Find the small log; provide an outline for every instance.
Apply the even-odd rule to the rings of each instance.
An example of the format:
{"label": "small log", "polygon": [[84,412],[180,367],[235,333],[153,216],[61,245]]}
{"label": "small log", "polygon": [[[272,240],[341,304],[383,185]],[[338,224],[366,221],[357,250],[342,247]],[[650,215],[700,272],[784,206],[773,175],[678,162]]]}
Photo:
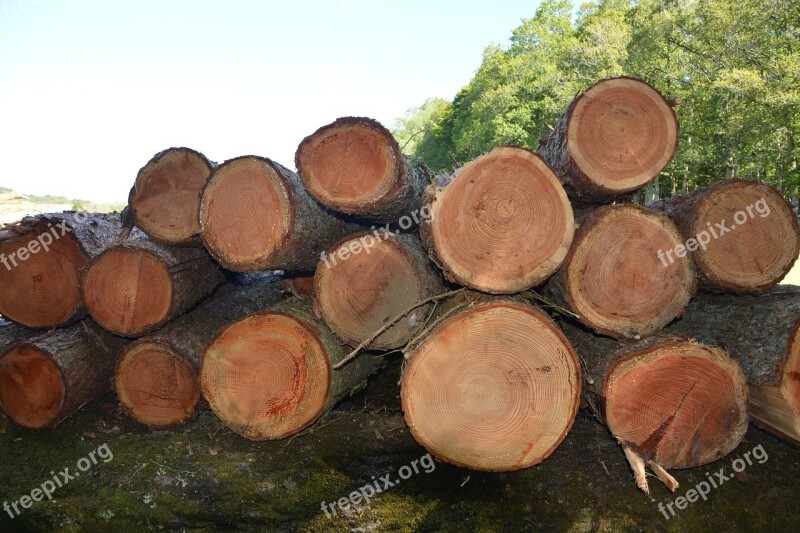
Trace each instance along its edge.
{"label": "small log", "polygon": [[0,355],[0,407],[17,424],[30,429],[45,429],[52,428],[84,406],[110,392],[114,367],[123,349],[124,341],[107,333],[88,319],[65,329],[56,330],[13,344]]}
{"label": "small log", "polygon": [[540,284],[556,271],[566,255],[575,232],[575,227],[572,208],[562,187],[550,168],[534,153],[520,147],[502,146],[467,164],[457,172],[449,183],[443,186],[433,185],[426,191],[424,202],[430,213],[420,221],[420,231],[423,243],[448,280],[484,292],[495,294],[508,294],[518,292]]}
{"label": "small log", "polygon": [[0,314],[12,321],[29,328],[46,329],[68,325],[86,316],[79,290],[80,271],[89,261],[118,238],[122,230],[119,214],[103,215],[90,215],[86,213],[66,212],[25,217],[21,222],[4,227],[0,232]]}
{"label": "small log", "polygon": [[255,156],[244,156],[225,162],[213,172],[203,192],[199,214],[202,239],[212,256],[225,268],[239,272],[266,270],[312,271],[316,267],[321,251],[342,238],[363,228],[325,209],[306,192],[299,177],[295,173],[268,159]]}
{"label": "small log", "polygon": [[742,369],[719,348],[699,343],[684,336],[660,334],[632,344],[625,344],[603,337],[599,337],[570,324],[563,324],[563,331],[585,364],[585,390],[590,408],[607,426],[614,437],[621,445],[634,471],[637,486],[649,494],[644,467],[648,466],[673,492],[679,484],[666,470],[689,468],[705,465],[729,454],[743,439],[747,429],[747,385]]}
{"label": "small log", "polygon": [[673,223],[661,213],[631,204],[615,204],[586,212],[579,216],[579,228],[569,252],[557,273],[548,281],[547,289],[558,303],[576,313],[580,321],[598,333],[616,338],[642,338],[659,331],[680,314],[697,290],[695,268],[690,257],[679,258],[671,263],[659,258],[661,250],[671,250],[683,243],[683,238]]}
{"label": "small log", "polygon": [[690,193],[652,204],[652,208],[662,210],[674,221],[686,240],[685,247],[675,251],[675,255],[690,253],[695,261],[700,285],[706,289],[744,293],[758,293],[777,285],[791,269],[800,254],[800,231],[797,218],[789,204],[775,188],[758,181],[732,179],[718,182]]}
{"label": "small log", "polygon": [[427,180],[421,168],[404,158],[396,140],[388,130],[375,120],[361,117],[345,117],[323,127],[304,139],[298,147],[295,158],[296,168],[308,191],[319,202],[332,210],[356,216],[376,222],[393,222],[419,209],[421,199]]}
{"label": "small log", "polygon": [[529,304],[507,298],[480,297],[477,301],[459,307],[450,301],[441,304],[446,316],[410,354],[401,383],[401,399],[406,421],[414,438],[432,454],[443,461],[475,470],[496,472],[518,470],[540,463],[554,452],[571,428],[579,405],[581,386],[581,370],[572,347],[561,332],[545,313]]}
{"label": "small log", "polygon": [[[400,235],[382,230],[355,235],[335,245],[323,257],[315,274],[315,291],[321,315],[328,325],[346,343],[356,346],[366,341],[389,321],[413,305],[443,291],[443,282],[429,262],[418,238],[412,235]],[[411,310],[364,347],[376,350],[389,350],[401,347],[422,329],[433,304],[426,304]]]}
{"label": "small log", "polygon": [[200,243],[198,213],[201,193],[215,165],[202,154],[189,148],[170,148],[155,155],[139,172],[129,195],[128,208],[135,224],[152,239],[167,244],[183,244]]}
{"label": "small log", "polygon": [[197,303],[225,281],[224,275],[205,250],[201,248],[169,246],[144,238],[131,240],[115,245],[90,261],[85,270],[81,283],[81,293],[89,313],[98,324],[112,333],[125,337],[135,337],[144,335],[159,328]]}
{"label": "small log", "polygon": [[726,347],[731,357],[739,362],[750,386],[750,413],[753,423],[800,447],[800,286],[782,285],[773,288],[760,295],[700,294],[687,307],[684,317],[670,326],[669,330],[694,336],[702,342],[714,343]]}
{"label": "small log", "polygon": [[224,328],[204,350],[201,371],[201,387],[203,395],[216,415],[230,429],[249,440],[258,441],[284,438],[296,434],[311,425],[339,401],[362,387],[368,377],[382,365],[381,359],[373,356],[364,356],[338,370],[331,368],[347,354],[337,338],[323,322],[315,317],[309,301],[286,301],[270,309],[250,315]]}
{"label": "small log", "polygon": [[616,77],[599,81],[572,101],[563,117],[556,123],[552,132],[540,142],[539,152],[560,178],[571,198],[586,203],[603,202],[636,190],[652,182],[668,164],[677,150],[679,123],[671,105],[656,89],[641,80],[625,77]]}
{"label": "small log", "polygon": [[269,282],[244,286],[224,285],[217,290],[215,294],[197,307],[151,335],[139,339],[128,345],[116,367],[115,384],[117,395],[125,411],[131,418],[153,430],[173,427],[193,419],[200,410],[201,402],[199,374],[202,350],[223,327],[241,318],[279,302],[283,297],[278,284]]}

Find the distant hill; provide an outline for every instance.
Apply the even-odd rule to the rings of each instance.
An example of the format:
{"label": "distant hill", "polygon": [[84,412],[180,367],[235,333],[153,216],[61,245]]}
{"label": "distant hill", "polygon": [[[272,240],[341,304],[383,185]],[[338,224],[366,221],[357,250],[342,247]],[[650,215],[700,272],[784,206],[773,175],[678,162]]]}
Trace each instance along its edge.
{"label": "distant hill", "polygon": [[6,187],[0,187],[0,224],[6,224],[15,222],[29,215],[51,212],[58,212],[70,210],[104,213],[108,212],[121,211],[126,204],[99,204],[86,200],[79,199],[73,200],[62,196],[44,195],[46,196],[24,195]]}

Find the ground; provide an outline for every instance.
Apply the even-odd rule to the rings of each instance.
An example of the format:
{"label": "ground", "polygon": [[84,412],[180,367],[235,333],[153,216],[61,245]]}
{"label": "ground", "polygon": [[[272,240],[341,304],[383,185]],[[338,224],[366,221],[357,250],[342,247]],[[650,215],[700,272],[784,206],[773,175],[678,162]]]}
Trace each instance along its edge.
{"label": "ground", "polygon": [[[283,442],[253,443],[234,435],[206,410],[191,424],[171,431],[149,432],[122,416],[113,395],[83,410],[54,430],[34,433],[1,421],[0,448],[0,503],[17,501],[67,468],[81,474],[53,492],[53,501],[35,502],[13,519],[0,509],[0,531],[140,531],[144,530],[365,531],[757,531],[800,530],[800,520],[792,504],[800,488],[800,451],[752,427],[741,445],[727,458],[699,468],[674,472],[682,486],[673,495],[653,477],[651,498],[636,489],[622,453],[602,426],[582,411],[564,444],[542,464],[520,472],[499,474],[477,473],[424,459],[426,452],[410,436],[399,410],[396,385],[398,362],[367,389],[332,412],[311,432]],[[671,515],[666,506],[689,489],[718,473],[729,479],[700,500]],[[382,493],[347,510],[325,513],[321,507],[377,481]],[[752,464],[735,476],[731,461],[749,456]],[[385,490],[381,478],[397,482],[401,472],[409,478]]]}

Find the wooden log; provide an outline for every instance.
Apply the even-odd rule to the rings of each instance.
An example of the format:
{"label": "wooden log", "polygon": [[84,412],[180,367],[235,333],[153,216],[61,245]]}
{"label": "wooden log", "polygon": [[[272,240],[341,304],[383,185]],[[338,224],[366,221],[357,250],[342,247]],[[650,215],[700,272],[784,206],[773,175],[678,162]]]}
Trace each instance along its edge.
{"label": "wooden log", "polygon": [[690,253],[695,261],[700,285],[706,289],[745,293],[758,293],[778,284],[791,269],[800,252],[800,231],[797,218],[789,204],[775,188],[758,181],[733,179],[721,181],[681,196],[659,202],[650,206],[667,213],[677,225],[686,240],[685,247],[675,251],[675,256]]}
{"label": "wooden log", "polygon": [[572,208],[563,189],[552,171],[537,155],[521,147],[503,146],[469,163],[459,170],[448,184],[430,186],[424,200],[427,215],[420,222],[420,233],[424,244],[449,281],[489,293],[504,294],[519,292],[542,283],[558,268],[566,255],[575,232],[575,227]]}
{"label": "wooden log", "polygon": [[323,250],[340,239],[364,228],[326,210],[306,192],[299,177],[295,173],[268,159],[255,156],[244,156],[226,162],[214,170],[203,192],[199,214],[202,239],[212,256],[225,268],[238,272],[268,270],[313,271]]}
{"label": "wooden log", "polygon": [[2,353],[12,345],[28,338],[41,334],[35,330],[25,328],[10,322],[6,321],[0,319],[0,353]]}
{"label": "wooden log", "polygon": [[364,356],[338,370],[331,368],[346,355],[339,341],[325,324],[314,316],[310,303],[306,301],[285,301],[269,310],[250,315],[224,328],[204,350],[201,371],[201,390],[210,407],[225,425],[238,434],[253,441],[271,440],[291,436],[310,426],[339,401],[364,385],[368,377],[382,365],[382,359],[372,356]]}
{"label": "wooden log", "polygon": [[588,203],[606,201],[640,188],[654,180],[674,156],[678,145],[679,124],[671,104],[654,88],[641,80],[625,77],[600,80],[573,100],[550,134],[540,142],[539,152],[560,178],[571,198]]}
{"label": "wooden log", "polygon": [[98,324],[112,333],[125,337],[135,337],[144,335],[159,328],[200,301],[226,280],[221,271],[204,249],[198,248],[168,246],[148,239],[143,238],[129,240],[113,246],[91,260],[85,269],[81,282],[81,294],[89,313]]}
{"label": "wooden log", "polygon": [[722,349],[694,341],[685,336],[660,334],[632,344],[625,344],[603,337],[599,337],[570,324],[563,324],[563,330],[584,363],[585,392],[591,409],[607,426],[621,446],[633,469],[637,486],[649,494],[645,473],[646,465],[674,492],[679,483],[668,473],[669,469],[690,468],[707,464],[725,456],[738,446],[747,431],[747,384],[742,370]]}
{"label": "wooden log", "polygon": [[[389,350],[401,347],[422,329],[432,304],[422,305],[413,309],[391,325],[387,323],[416,304],[443,291],[443,282],[430,263],[418,238],[412,235],[400,235],[382,230],[357,234],[335,245],[323,257],[315,274],[315,292],[320,313],[327,324],[346,343],[356,346],[367,341],[366,348],[377,350]],[[370,341],[372,335],[385,327],[384,331]]]}
{"label": "wooden log", "polygon": [[639,339],[659,331],[680,314],[697,290],[695,269],[691,258],[683,257],[671,263],[660,260],[658,253],[681,245],[683,238],[672,222],[661,213],[631,204],[616,204],[588,211],[579,216],[579,228],[569,252],[557,273],[548,281],[547,289],[557,302],[576,313],[580,321],[595,331],[618,339],[627,338]]}
{"label": "wooden log", "polygon": [[18,223],[7,226],[0,230],[0,308],[0,314],[12,321],[30,328],[45,329],[67,325],[84,317],[86,313],[79,291],[80,272],[87,262],[116,240],[122,229],[119,215],[92,215],[76,212],[29,216]]}
{"label": "wooden log", "polygon": [[800,447],[800,286],[782,285],[773,288],[760,295],[700,294],[690,303],[683,318],[670,326],[669,330],[694,336],[702,342],[714,343],[725,347],[733,358],[741,365],[750,387],[750,415],[755,424]]}
{"label": "wooden log", "polygon": [[181,244],[200,243],[198,213],[201,193],[215,165],[202,154],[189,148],[170,148],[155,155],[139,172],[129,195],[127,208],[135,224],[152,239],[167,244]]}
{"label": "wooden log", "polygon": [[406,421],[414,438],[432,454],[442,461],[479,471],[512,471],[538,464],[552,454],[571,428],[579,405],[581,386],[581,370],[573,349],[561,332],[545,313],[529,304],[507,298],[481,298],[467,305],[445,302],[441,307],[446,317],[410,354],[401,383],[401,399]]}
{"label": "wooden log", "polygon": [[396,140],[388,130],[375,120],[361,117],[343,117],[319,129],[301,142],[296,153],[295,162],[298,173],[310,194],[319,202],[332,210],[357,216],[376,222],[392,222],[419,209],[422,195],[427,182],[425,174],[419,166],[404,158]]}
{"label": "wooden log", "polygon": [[30,429],[45,429],[52,428],[88,403],[103,396],[111,391],[111,381],[115,365],[124,345],[124,340],[110,335],[88,319],[64,329],[54,330],[12,345],[0,357],[0,407],[15,423]]}
{"label": "wooden log", "polygon": [[119,399],[126,412],[131,418],[153,430],[173,427],[193,419],[201,408],[201,400],[199,376],[202,350],[223,327],[241,318],[279,302],[284,297],[277,282],[268,282],[245,286],[223,285],[208,299],[193,310],[183,315],[163,328],[128,345],[116,367],[115,378],[115,388]]}

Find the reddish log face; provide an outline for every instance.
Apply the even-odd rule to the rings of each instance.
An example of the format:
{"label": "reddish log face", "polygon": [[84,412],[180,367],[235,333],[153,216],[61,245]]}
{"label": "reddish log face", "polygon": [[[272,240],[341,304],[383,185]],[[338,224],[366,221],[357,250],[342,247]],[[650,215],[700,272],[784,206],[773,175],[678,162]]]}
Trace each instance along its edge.
{"label": "reddish log face", "polygon": [[32,346],[23,344],[12,349],[0,358],[0,405],[13,421],[22,426],[31,429],[44,429],[59,415],[65,395],[65,388],[61,373],[51,358],[47,354]]}
{"label": "reddish log face", "polygon": [[783,396],[786,400],[794,416],[793,424],[795,428],[795,432],[800,435],[800,320],[795,327],[793,340],[789,342],[790,354],[783,370],[783,375],[780,388]]}

